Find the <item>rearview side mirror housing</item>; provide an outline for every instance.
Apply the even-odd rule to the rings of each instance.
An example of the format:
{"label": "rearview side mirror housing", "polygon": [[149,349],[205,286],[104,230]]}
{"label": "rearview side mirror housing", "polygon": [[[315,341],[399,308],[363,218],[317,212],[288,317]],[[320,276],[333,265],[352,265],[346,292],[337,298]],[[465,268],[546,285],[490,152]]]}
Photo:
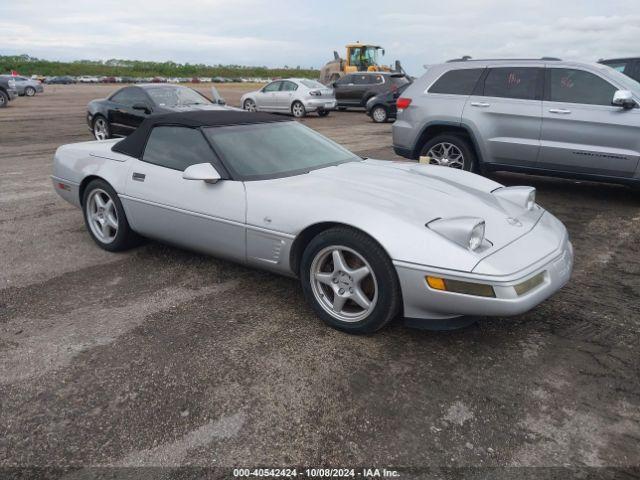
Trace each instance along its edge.
{"label": "rearview side mirror housing", "polygon": [[624,108],[625,109],[629,109],[633,108],[637,105],[633,97],[632,92],[627,90],[617,90],[614,94],[613,100],[612,101],[612,105]]}
{"label": "rearview side mirror housing", "polygon": [[151,113],[151,110],[149,106],[143,103],[137,103],[132,106],[132,109],[142,111],[147,114]]}
{"label": "rearview side mirror housing", "polygon": [[183,173],[182,178],[186,180],[198,180],[203,181],[207,183],[215,183],[222,179],[221,177],[215,168],[209,163],[201,163],[192,165],[186,168]]}

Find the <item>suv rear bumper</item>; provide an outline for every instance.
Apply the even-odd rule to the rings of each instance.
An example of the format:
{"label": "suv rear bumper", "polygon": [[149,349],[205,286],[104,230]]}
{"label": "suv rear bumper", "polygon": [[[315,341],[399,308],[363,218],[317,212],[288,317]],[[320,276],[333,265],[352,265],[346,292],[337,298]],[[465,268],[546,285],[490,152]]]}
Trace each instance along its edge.
{"label": "suv rear bumper", "polygon": [[413,154],[412,149],[410,149],[403,147],[395,145],[393,145],[393,149],[395,153],[396,154],[403,157],[408,158],[412,158]]}

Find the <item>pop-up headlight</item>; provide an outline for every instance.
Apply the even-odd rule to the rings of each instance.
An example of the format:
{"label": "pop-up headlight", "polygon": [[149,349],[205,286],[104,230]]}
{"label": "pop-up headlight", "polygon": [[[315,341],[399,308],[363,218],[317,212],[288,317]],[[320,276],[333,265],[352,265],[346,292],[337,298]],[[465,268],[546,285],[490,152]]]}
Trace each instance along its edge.
{"label": "pop-up headlight", "polygon": [[485,223],[483,219],[476,217],[457,217],[445,219],[437,219],[430,222],[426,225],[428,228],[463,247],[473,251],[478,250],[482,245],[484,241],[485,229]]}

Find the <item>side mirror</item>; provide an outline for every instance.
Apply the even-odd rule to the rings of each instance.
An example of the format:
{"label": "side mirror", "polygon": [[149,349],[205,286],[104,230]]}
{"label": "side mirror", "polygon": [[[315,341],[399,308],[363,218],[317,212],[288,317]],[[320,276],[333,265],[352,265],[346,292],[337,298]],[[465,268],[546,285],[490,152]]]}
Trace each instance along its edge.
{"label": "side mirror", "polygon": [[612,105],[621,107],[625,109],[631,109],[635,107],[636,103],[633,98],[632,92],[627,90],[617,90],[614,94],[613,100],[612,101]]}
{"label": "side mirror", "polygon": [[222,179],[219,174],[215,168],[209,163],[201,163],[192,165],[186,168],[183,173],[182,178],[188,180],[200,180],[209,183],[215,183]]}
{"label": "side mirror", "polygon": [[137,103],[132,106],[132,109],[142,111],[147,114],[151,113],[151,110],[148,105],[141,103]]}
{"label": "side mirror", "polygon": [[226,105],[226,101],[222,98],[218,98],[220,99],[217,99],[216,103],[220,105]]}

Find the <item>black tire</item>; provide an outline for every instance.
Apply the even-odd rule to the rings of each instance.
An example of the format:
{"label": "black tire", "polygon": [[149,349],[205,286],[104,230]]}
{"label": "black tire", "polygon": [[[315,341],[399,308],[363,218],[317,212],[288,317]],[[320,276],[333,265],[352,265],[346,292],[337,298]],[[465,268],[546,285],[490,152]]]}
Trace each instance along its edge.
{"label": "black tire", "polygon": [[5,108],[8,106],[9,98],[7,94],[5,92],[1,91],[0,92],[0,108]]}
{"label": "black tire", "polygon": [[307,113],[306,109],[302,103],[302,102],[298,101],[294,101],[291,106],[291,112],[293,116],[297,118],[301,118],[305,117]]}
{"label": "black tire", "polygon": [[318,110],[318,112],[317,112],[319,117],[325,117],[329,115],[330,114],[330,110]]}
{"label": "black tire", "polygon": [[[111,131],[111,127],[109,122],[104,116],[100,114],[96,114],[93,119],[92,126],[92,130],[94,137],[98,140],[103,140],[112,138]],[[105,138],[99,138],[98,134],[96,133],[96,129],[98,125],[99,121],[102,121],[106,129],[106,134]]]}
{"label": "black tire", "polygon": [[33,97],[36,93],[36,92],[35,88],[31,87],[26,87],[24,91],[24,94],[28,97]]}
{"label": "black tire", "polygon": [[462,136],[452,133],[445,133],[436,136],[425,143],[420,150],[419,156],[425,156],[431,149],[433,147],[441,143],[448,143],[454,145],[462,152],[463,158],[463,170],[473,172],[478,172],[478,162],[473,148],[468,140]]}
{"label": "black tire", "polygon": [[382,105],[377,105],[372,108],[371,113],[371,117],[374,123],[386,123],[388,120],[388,112],[386,108]]}
{"label": "black tire", "polygon": [[343,106],[339,106],[338,105],[337,110],[342,111],[346,111],[347,109],[348,108]]}
{"label": "black tire", "polygon": [[[90,235],[96,244],[101,248],[108,251],[114,252],[126,250],[140,243],[141,237],[132,230],[127,220],[125,212],[119,199],[117,194],[107,182],[101,179],[95,179],[90,182],[84,190],[82,198],[82,207],[85,224]],[[94,233],[90,224],[88,203],[90,195],[95,191],[101,191],[106,193],[113,202],[117,215],[117,221],[118,225],[115,237],[112,241],[108,242],[103,241]]]}
{"label": "black tire", "polygon": [[[374,240],[363,232],[346,227],[334,227],[320,233],[312,239],[303,252],[299,275],[305,297],[317,315],[329,326],[349,333],[358,334],[375,332],[383,327],[399,314],[402,302],[400,286],[395,269],[389,257],[382,247]],[[377,299],[372,309],[365,318],[358,321],[343,321],[328,313],[324,306],[318,301],[312,285],[311,270],[315,259],[330,246],[345,247],[352,250],[365,259],[373,271],[377,285]]]}

